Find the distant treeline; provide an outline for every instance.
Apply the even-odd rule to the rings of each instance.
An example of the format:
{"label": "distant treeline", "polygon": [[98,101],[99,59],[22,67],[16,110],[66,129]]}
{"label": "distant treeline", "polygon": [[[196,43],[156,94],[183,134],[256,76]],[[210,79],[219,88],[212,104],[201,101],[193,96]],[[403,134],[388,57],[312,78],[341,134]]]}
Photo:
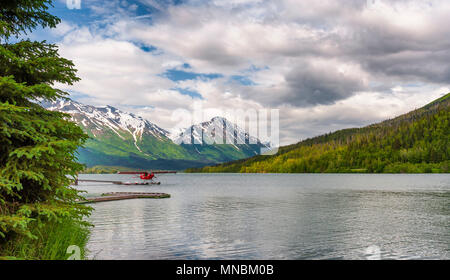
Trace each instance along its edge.
{"label": "distant treeline", "polygon": [[135,171],[135,169],[131,168],[124,167],[118,166],[103,166],[99,165],[97,166],[89,167],[84,169],[81,173],[86,174],[115,174],[119,172],[119,171],[123,172],[124,171]]}
{"label": "distant treeline", "polygon": [[362,128],[346,129],[305,140],[293,145],[281,147],[278,154],[271,156],[257,156],[247,159],[201,168],[185,170],[188,172],[230,172],[253,173],[348,173],[360,172],[368,173],[449,173],[450,156],[450,136],[449,119],[450,93],[421,108],[396,118]]}

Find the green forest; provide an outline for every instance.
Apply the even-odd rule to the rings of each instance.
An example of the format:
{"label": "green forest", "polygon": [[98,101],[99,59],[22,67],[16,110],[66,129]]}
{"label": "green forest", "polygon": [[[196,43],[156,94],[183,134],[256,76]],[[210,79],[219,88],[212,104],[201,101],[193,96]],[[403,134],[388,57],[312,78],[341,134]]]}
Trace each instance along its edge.
{"label": "green forest", "polygon": [[270,173],[448,173],[450,161],[450,136],[449,119],[450,93],[421,108],[395,118],[361,128],[346,129],[304,140],[296,144],[282,147],[276,155],[270,156],[256,156],[251,158],[208,167],[186,170],[186,172],[211,172]]}
{"label": "green forest", "polygon": [[85,168],[77,162],[77,149],[89,138],[76,124],[68,120],[69,115],[46,110],[36,103],[41,100],[52,101],[66,97],[67,93],[53,87],[55,83],[72,84],[79,80],[73,62],[59,56],[57,46],[43,41],[33,41],[22,38],[37,28],[55,28],[60,19],[46,12],[52,4],[52,0],[9,0],[0,2],[0,259],[67,259],[69,245],[79,249],[77,258],[83,258],[90,231],[90,225],[85,219],[93,209],[76,202],[82,198],[78,190],[70,186],[77,173]]}

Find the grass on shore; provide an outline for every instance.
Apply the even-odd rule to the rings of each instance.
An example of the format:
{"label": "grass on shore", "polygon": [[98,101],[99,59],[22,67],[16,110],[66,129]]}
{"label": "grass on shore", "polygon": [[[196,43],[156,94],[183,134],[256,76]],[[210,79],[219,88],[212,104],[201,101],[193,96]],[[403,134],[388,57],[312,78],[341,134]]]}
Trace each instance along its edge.
{"label": "grass on shore", "polygon": [[0,242],[0,259],[42,260],[67,260],[73,253],[67,253],[68,246],[75,245],[80,248],[80,259],[86,259],[86,247],[89,237],[90,231],[89,227],[82,225],[75,221],[68,219],[59,222],[49,222],[40,227],[34,225],[32,233],[38,238],[34,239],[23,236],[10,237],[7,241]]}

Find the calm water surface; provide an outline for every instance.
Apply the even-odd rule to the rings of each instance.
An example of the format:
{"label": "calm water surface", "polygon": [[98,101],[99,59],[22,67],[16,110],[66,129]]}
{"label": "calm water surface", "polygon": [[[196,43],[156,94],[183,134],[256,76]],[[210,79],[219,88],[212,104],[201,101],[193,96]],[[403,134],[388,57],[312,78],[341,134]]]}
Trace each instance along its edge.
{"label": "calm water surface", "polygon": [[[89,220],[95,225],[88,247],[91,258],[100,259],[362,259],[379,254],[383,258],[406,259],[450,259],[450,174],[410,175],[287,174],[279,175],[257,174],[177,174],[159,176],[161,186],[122,186],[94,183],[81,183],[79,188],[88,191],[88,197],[111,191],[136,191],[165,192],[171,194],[172,198],[159,200],[141,199],[107,202],[92,204],[95,210]],[[80,179],[91,179],[137,181],[129,175],[80,175]]]}

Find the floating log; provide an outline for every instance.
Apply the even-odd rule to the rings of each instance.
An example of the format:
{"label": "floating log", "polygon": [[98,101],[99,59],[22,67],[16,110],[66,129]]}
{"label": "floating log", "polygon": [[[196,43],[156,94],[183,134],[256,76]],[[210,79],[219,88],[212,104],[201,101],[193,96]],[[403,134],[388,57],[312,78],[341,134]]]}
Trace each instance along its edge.
{"label": "floating log", "polygon": [[165,193],[152,193],[126,192],[113,192],[109,193],[105,193],[100,196],[102,197],[87,198],[83,201],[79,201],[78,203],[91,203],[102,202],[120,200],[130,199],[145,198],[159,199],[166,198],[170,198],[170,195]]}
{"label": "floating log", "polygon": [[121,185],[159,185],[162,183],[158,182],[114,182],[114,184]]}
{"label": "floating log", "polygon": [[119,184],[123,183],[119,181],[101,180],[97,180],[81,179],[76,179],[77,184],[79,182],[90,182],[103,183],[107,183]]}

